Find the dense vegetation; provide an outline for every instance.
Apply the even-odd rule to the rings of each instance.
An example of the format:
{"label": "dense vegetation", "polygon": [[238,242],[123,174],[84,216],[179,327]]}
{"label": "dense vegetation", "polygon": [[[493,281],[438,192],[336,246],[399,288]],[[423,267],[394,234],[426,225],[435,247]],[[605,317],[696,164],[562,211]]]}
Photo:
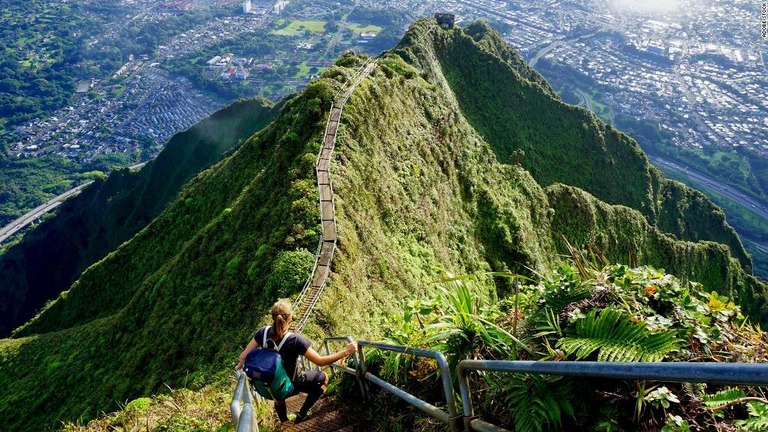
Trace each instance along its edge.
{"label": "dense vegetation", "polygon": [[[650,120],[614,113],[611,108],[598,102],[609,89],[566,66],[555,64],[545,59],[540,59],[536,68],[543,73],[566,102],[577,105],[581,100],[572,89],[576,88],[585,89],[586,98],[590,98],[593,111],[601,117],[637,140],[649,155],[662,155],[666,158],[674,160],[699,172],[711,177],[720,183],[726,184],[759,201],[765,201],[768,181],[765,158],[751,150],[741,147],[731,151],[725,151],[712,147],[697,149],[686,148],[674,145],[668,132],[660,129],[658,124]],[[726,211],[729,222],[743,238],[763,243],[768,240],[765,220],[753,213],[751,208],[734,202],[731,198],[724,197],[712,188],[702,189],[703,185],[692,183],[690,179],[675,173],[667,173],[672,177],[704,192],[711,199]],[[756,247],[744,244],[754,259],[754,273],[763,277],[768,276],[768,256]]]}
{"label": "dense vegetation", "polygon": [[[641,211],[648,221],[662,230],[686,240],[711,240],[728,245],[747,271],[751,273],[751,262],[734,230],[726,223],[724,213],[703,196],[680,184],[664,179],[660,171],[651,165],[636,142],[585,110],[566,105],[553,96],[549,87],[537,73],[536,80],[522,78],[530,77],[532,73],[523,60],[486,24],[470,24],[464,36],[440,35],[436,43],[450,43],[438,49],[438,58],[451,85],[463,90],[455,94],[466,117],[491,145],[500,161],[508,163],[519,157],[521,163],[542,186],[558,182],[579,187],[608,203],[624,205]],[[637,174],[631,176],[623,175],[629,171]],[[484,49],[470,49],[477,44]],[[497,77],[494,82],[486,77]],[[506,85],[499,85],[500,78]]]}
{"label": "dense vegetation", "polygon": [[[385,336],[405,298],[434,299],[436,266],[455,274],[494,271],[508,272],[532,280],[522,307],[548,306],[556,313],[573,301],[553,303],[546,298],[563,290],[533,288],[561,278],[585,300],[597,296],[599,287],[581,286],[571,272],[562,269],[562,254],[570,252],[564,236],[580,247],[590,241],[605,251],[605,261],[631,261],[663,266],[682,280],[701,282],[729,312],[737,309],[721,296],[736,296],[755,323],[765,318],[766,285],[744,272],[749,263],[738,243],[726,245],[700,239],[734,238],[714,206],[682,185],[669,183],[650,167],[635,143],[585,112],[562,104],[540,77],[520,63],[515,53],[501,50],[499,36],[482,25],[444,31],[427,19],[414,24],[398,47],[382,56],[374,73],[360,84],[344,108],[332,167],[340,242],[332,278],[306,332],[315,339],[329,333],[376,339]],[[166,388],[224,383],[237,355],[276,297],[294,297],[311,267],[319,232],[314,166],[330,101],[346,84],[363,59],[349,53],[299,94],[285,101],[276,120],[243,143],[236,152],[189,182],[175,201],[137,235],[82,274],[72,287],[16,333],[17,338],[0,342],[0,428],[30,430],[56,427],[55,419],[87,419],[124,401],[163,392]],[[577,339],[594,322],[614,318],[626,328],[634,315],[643,322],[655,314],[639,300],[630,310],[611,309],[606,318],[584,306],[585,317],[566,315],[560,327],[564,335]],[[594,278],[627,288],[625,299],[647,285],[693,292],[687,282],[661,281],[634,286],[626,266],[608,266],[609,276]],[[512,279],[484,277],[473,290],[478,297],[509,300],[516,289]],[[490,333],[512,357],[522,346],[502,335],[528,331],[505,322]],[[681,347],[674,338],[661,340],[663,349],[626,357],[661,360]],[[575,358],[598,355],[568,340],[554,347]],[[455,360],[475,349],[458,339],[442,346]],[[481,306],[449,290],[442,294],[447,303]],[[682,326],[653,319],[683,335],[698,334],[688,321]],[[623,396],[616,403],[620,423],[630,418]],[[636,279],[655,278],[656,271],[641,269]],[[36,407],[48,406],[47,416],[29,416]],[[508,423],[518,422],[492,410],[491,414]],[[527,342],[530,357],[542,350]],[[583,148],[592,149],[591,160],[584,161]],[[505,147],[504,134],[519,147]],[[44,375],[48,384],[41,390],[38,378]],[[551,121],[551,132],[536,123]],[[545,417],[539,424],[558,424]]]}
{"label": "dense vegetation", "polygon": [[[162,390],[165,383],[199,384],[222,374],[244,337],[260,321],[260,313],[276,296],[294,294],[301,286],[293,274],[306,275],[313,260],[311,253],[301,251],[316,245],[316,199],[312,167],[324,123],[323,115],[334,91],[326,80],[310,86],[302,96],[285,102],[280,119],[244,143],[236,153],[195,178],[163,213],[129,242],[83,273],[74,286],[18,332],[28,336],[3,342],[3,386],[9,386],[0,404],[1,428],[37,430],[54,426],[54,418],[89,418],[119,401]],[[35,387],[42,369],[50,385],[31,402],[25,388]],[[48,417],[19,415],[19,411],[46,405]],[[286,263],[298,262],[293,272],[281,270]],[[13,367],[28,360],[33,369]],[[47,346],[57,346],[57,354],[51,356]],[[267,290],[269,295],[254,295]]]}
{"label": "dense vegetation", "polygon": [[85,163],[81,163],[56,156],[45,156],[34,158],[25,158],[0,160],[0,225],[5,226],[26,212],[50,199],[72,188],[91,180],[102,177],[104,172],[108,172],[117,167],[129,165],[130,160],[125,154],[112,153],[105,155],[100,155]]}
{"label": "dense vegetation", "polygon": [[[501,276],[519,283],[519,293],[502,300],[484,292],[490,276],[452,278],[438,284],[437,293],[424,297],[412,297],[388,325],[387,337],[394,343],[412,347],[426,347],[447,353],[450,365],[467,358],[555,361],[564,360],[632,361],[763,362],[768,358],[768,337],[758,328],[746,323],[735,303],[695,283],[682,281],[655,268],[608,264],[598,249],[586,251],[571,250],[572,263],[534,281],[509,273]],[[519,432],[550,430],[615,431],[656,430],[671,432],[702,430],[765,431],[768,400],[759,389],[740,390],[722,386],[695,384],[673,384],[518,374],[470,374],[474,405],[486,420]],[[435,405],[445,405],[435,365],[422,359],[388,353],[366,355],[379,374],[396,381]],[[377,409],[400,417],[392,422],[405,429],[423,429],[405,403],[377,402]],[[390,399],[383,393],[375,401]]]}
{"label": "dense vegetation", "polygon": [[186,131],[176,134],[161,153],[139,172],[131,172],[126,168],[112,172],[109,177],[88,187],[78,196],[67,201],[57,211],[57,216],[46,221],[26,235],[21,242],[8,249],[0,258],[0,334],[4,338],[15,328],[33,317],[46,301],[54,299],[62,292],[67,290],[85,268],[100,260],[151,222],[176,195],[191,177],[221,159],[225,153],[265,126],[274,117],[275,111],[270,109],[271,103],[265,100],[237,101]]}

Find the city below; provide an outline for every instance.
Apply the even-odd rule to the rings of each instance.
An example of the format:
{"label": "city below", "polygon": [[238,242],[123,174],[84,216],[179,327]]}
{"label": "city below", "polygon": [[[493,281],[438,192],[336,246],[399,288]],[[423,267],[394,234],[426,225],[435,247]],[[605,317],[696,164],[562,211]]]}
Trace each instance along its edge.
{"label": "city below", "polygon": [[[764,51],[768,43],[759,36],[759,10],[750,10],[753,2],[735,1],[735,8],[711,6],[707,12],[693,7],[694,1],[676,3],[676,7],[650,11],[634,11],[622,2],[585,1],[517,2],[454,0],[446,2],[412,1],[388,1],[384,6],[427,16],[438,9],[456,13],[458,22],[479,18],[506,24],[502,31],[507,41],[535,66],[543,60],[567,68],[591,81],[601,97],[579,92],[585,107],[605,106],[605,112],[598,112],[609,121],[618,114],[653,121],[670,134],[674,145],[696,147],[748,147],[765,154],[768,150],[768,101],[763,90],[768,87]],[[149,141],[155,154],[171,135],[186,128],[223,106],[182,77],[172,76],[158,66],[162,62],[200,49],[215,42],[269,27],[287,3],[282,1],[268,7],[249,1],[230,18],[217,18],[162,44],[156,59],[131,59],[116,75],[126,75],[118,91],[106,92],[97,77],[80,90],[83,97],[50,118],[37,120],[16,129],[19,139],[10,149],[17,158],[56,153],[66,157],[88,157],[98,153],[135,151],[140,142]],[[238,77],[229,67],[217,74],[228,73],[227,79],[242,80],[281,60],[280,58],[250,59],[253,68],[239,68]],[[132,2],[133,7],[144,7],[138,19],[150,20],[168,13],[154,3]],[[285,93],[301,89],[307,80],[294,80]],[[311,35],[296,46],[311,47]],[[357,6],[377,7],[373,2],[360,1]],[[327,64],[329,59],[315,58],[316,64]],[[322,16],[303,16],[304,19],[326,19]],[[729,41],[721,41],[723,33],[731,35]],[[95,92],[97,97],[86,97],[84,92]]]}

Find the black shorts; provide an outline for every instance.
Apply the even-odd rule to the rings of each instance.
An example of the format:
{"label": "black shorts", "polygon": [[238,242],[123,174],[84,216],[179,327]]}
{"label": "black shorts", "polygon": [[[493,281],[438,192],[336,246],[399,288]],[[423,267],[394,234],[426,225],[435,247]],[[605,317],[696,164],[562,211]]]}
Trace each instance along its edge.
{"label": "black shorts", "polygon": [[293,394],[303,393],[307,393],[309,394],[318,392],[322,393],[322,386],[325,385],[326,377],[325,372],[318,370],[311,370],[301,373],[293,380],[294,390]]}

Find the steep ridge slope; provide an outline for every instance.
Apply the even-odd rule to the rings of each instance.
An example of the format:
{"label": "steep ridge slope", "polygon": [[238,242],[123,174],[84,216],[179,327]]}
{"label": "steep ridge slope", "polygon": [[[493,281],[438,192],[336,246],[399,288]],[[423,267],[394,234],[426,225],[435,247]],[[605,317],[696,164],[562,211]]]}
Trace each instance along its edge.
{"label": "steep ridge slope", "polygon": [[[252,137],[231,156],[197,176],[161,215],[132,239],[87,270],[75,284],[19,332],[20,338],[0,342],[0,380],[5,391],[0,397],[0,430],[42,430],[55,428],[58,419],[92,418],[100,410],[114,409],[119,401],[162,390],[164,383],[177,385],[197,383],[215,373],[223,373],[238,349],[238,344],[260,319],[260,312],[277,297],[296,293],[312,264],[312,254],[303,250],[316,244],[316,210],[312,168],[323,128],[324,107],[328,105],[334,89],[328,81],[311,84],[303,95],[285,102],[279,120]],[[288,248],[296,253],[278,254]],[[269,290],[269,296],[258,295]]]}
{"label": "steep ridge slope", "polygon": [[[540,184],[564,183],[582,188],[605,202],[624,205],[641,211],[651,224],[684,240],[710,240],[728,245],[747,273],[751,273],[752,263],[733,228],[726,223],[724,213],[702,194],[677,182],[666,179],[649,161],[636,142],[599,119],[589,111],[562,103],[552,92],[541,76],[527,68],[522,58],[509,47],[494,30],[483,22],[469,25],[465,32],[451,31],[433,34],[437,57],[465,116],[489,143],[502,163],[509,163],[516,151],[523,150],[522,164]],[[407,58],[410,52],[405,45],[398,53]]]}
{"label": "steep ridge slope", "polygon": [[[388,310],[404,296],[427,291],[436,277],[434,265],[458,273],[483,269],[510,270],[532,276],[530,269],[546,275],[558,264],[557,256],[568,253],[563,237],[581,246],[592,242],[617,262],[637,262],[658,267],[738,299],[756,322],[766,322],[766,285],[747,273],[734,250],[720,243],[678,240],[679,231],[669,232],[649,222],[642,210],[651,206],[655,186],[690,199],[683,206],[668,194],[659,211],[690,230],[701,226],[711,238],[733,239],[721,211],[699,193],[660,177],[634,141],[583,111],[552,98],[547,85],[515,75],[506,82],[481,73],[472,76],[482,83],[451,80],[451,74],[487,51],[484,44],[473,44],[472,29],[487,29],[483,23],[470,25],[467,29],[440,30],[430,19],[413,24],[399,46],[383,55],[375,78],[359,88],[347,105],[337,146],[340,162],[335,170],[339,232],[343,240],[336,260],[335,291],[331,289],[318,314],[325,324],[354,333],[371,320],[371,316],[338,315],[338,310],[354,310],[362,302],[370,311]],[[545,171],[601,193],[611,189],[624,205],[609,205],[586,191],[550,180],[544,190],[522,165],[512,162],[491,143],[485,142],[471,116],[462,117],[462,100],[476,96],[479,87],[495,84],[530,89],[525,103],[516,105],[493,98],[485,109],[489,128],[493,119],[522,114],[509,113],[530,110],[526,103],[547,104],[547,113],[524,121],[520,127],[546,129],[548,119],[560,125],[559,117],[578,116],[592,120],[578,126],[574,134],[588,137],[578,140],[562,125],[559,132],[573,139],[571,148],[551,149],[547,140],[537,144],[541,151],[551,152],[537,160]],[[519,70],[527,76],[538,76],[523,64],[510,64],[516,53],[499,58],[484,57],[480,64],[499,69],[507,77]],[[583,148],[594,145],[591,161],[568,171],[569,165],[555,152],[563,152],[573,161],[583,160]],[[468,52],[452,60],[461,65],[447,64],[444,55],[460,48]],[[614,137],[609,141],[590,140],[609,133]],[[638,177],[635,191],[622,190]],[[499,295],[504,295],[510,287],[496,286]],[[613,171],[601,169],[603,165],[614,165]],[[554,132],[547,132],[560,141],[564,139]],[[579,172],[594,180],[584,181]],[[633,202],[638,210],[626,207]]]}
{"label": "steep ridge slope", "polygon": [[593,244],[608,255],[612,261],[629,263],[636,259],[639,264],[665,269],[670,273],[689,280],[700,282],[710,291],[714,290],[736,300],[754,321],[764,325],[768,323],[766,287],[764,282],[743,271],[739,262],[726,245],[710,241],[691,242],[681,241],[647,222],[640,212],[623,206],[615,206],[604,203],[582,190],[560,184],[556,184],[545,188],[553,210],[552,229],[561,234],[571,242],[578,245]]}
{"label": "steep ridge slope", "polygon": [[224,157],[225,153],[265,126],[277,113],[267,99],[241,100],[215,113],[187,130],[174,135],[161,153],[138,172],[123,169],[112,172],[106,180],[97,182],[84,190],[80,195],[65,202],[57,211],[56,215],[25,235],[22,241],[0,256],[0,337],[7,336],[11,331],[31,318],[45,303],[69,288],[85,268],[101,259],[135,234],[159,214],[166,204],[176,197],[182,186],[194,175]]}
{"label": "steep ridge slope", "polygon": [[[311,269],[318,233],[318,200],[313,169],[323,133],[327,107],[363,60],[347,54],[300,94],[285,102],[277,119],[242,145],[234,154],[192,180],[173,203],[135,237],[82,274],[79,280],[19,333],[27,337],[0,341],[0,386],[8,390],[0,396],[0,429],[35,430],[55,427],[56,419],[89,418],[121,401],[163,390],[163,384],[192,386],[225,379],[241,347],[275,298],[295,295]],[[713,243],[681,241],[651,226],[640,211],[603,202],[576,187],[554,184],[544,189],[522,165],[500,163],[496,151],[462,114],[459,93],[473,89],[453,85],[439,55],[464,34],[458,29],[445,31],[426,20],[417,22],[394,51],[382,55],[377,69],[359,85],[344,108],[332,165],[340,242],[329,287],[306,331],[317,338],[328,332],[376,339],[382,335],[390,318],[410,296],[428,293],[441,268],[454,274],[504,268],[525,274],[550,272],[562,262],[563,234],[577,244],[592,239],[620,260],[627,251],[622,239],[630,240],[639,259],[651,261],[663,244],[672,255],[685,250],[674,272],[724,273],[732,286],[710,286],[715,290],[738,289],[765,297],[765,285],[746,276],[728,247]],[[482,288],[503,298],[509,287],[488,281]],[[487,107],[501,117],[509,105]],[[56,407],[35,417],[32,410],[42,406]],[[570,207],[579,209],[583,217],[569,218]],[[40,376],[45,376],[46,386],[40,391]]]}

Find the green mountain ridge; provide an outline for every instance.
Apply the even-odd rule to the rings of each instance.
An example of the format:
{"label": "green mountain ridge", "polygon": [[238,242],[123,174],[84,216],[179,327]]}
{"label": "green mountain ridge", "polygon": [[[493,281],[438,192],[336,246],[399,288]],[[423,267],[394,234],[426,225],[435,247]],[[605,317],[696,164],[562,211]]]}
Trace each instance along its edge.
{"label": "green mountain ridge", "polygon": [[222,158],[224,154],[273,119],[277,112],[266,98],[236,102],[171,138],[163,151],[138,172],[123,169],[112,172],[109,177],[86,188],[80,195],[65,202],[58,208],[56,217],[47,220],[24,236],[22,240],[0,256],[0,336],[8,336],[12,330],[30,319],[45,303],[69,288],[85,268],[100,260],[151,222],[176,195],[184,184],[194,175]]}
{"label": "green mountain ridge", "polygon": [[[387,321],[410,296],[430,293],[439,268],[455,274],[492,270],[507,270],[530,276],[555,272],[568,250],[563,238],[579,246],[592,242],[613,260],[655,265],[737,299],[756,323],[765,321],[766,284],[750,275],[750,260],[721,212],[701,195],[660,175],[633,141],[584,110],[563,104],[540,77],[484,23],[443,31],[429,19],[415,22],[398,46],[380,56],[378,69],[358,86],[343,110],[332,168],[340,243],[330,283],[306,332],[311,337],[346,334],[372,339],[381,338]],[[123,401],[162,391],[166,386],[194,386],[225,380],[241,347],[276,298],[295,296],[310,272],[319,235],[318,198],[313,170],[331,100],[344,88],[363,59],[349,53],[300,93],[284,101],[276,120],[243,143],[234,153],[188,182],[178,197],[137,235],[84,272],[77,282],[16,333],[17,339],[0,340],[0,384],[7,390],[0,398],[0,429],[39,430],[56,428],[58,419],[89,419]],[[480,288],[505,298],[511,288],[502,281],[488,281]]]}
{"label": "green mountain ridge", "polygon": [[[563,183],[579,187],[608,203],[624,205],[641,211],[650,223],[671,234],[688,241],[711,240],[728,245],[735,257],[739,259],[747,272],[751,272],[752,264],[735,231],[727,224],[724,213],[702,194],[679,183],[668,180],[650,162],[635,141],[599,119],[589,111],[562,103],[546,85],[543,94],[539,89],[544,78],[537,74],[538,81],[526,79],[533,73],[519,56],[486,23],[475,23],[466,29],[467,36],[450,38],[451,43],[441,47],[442,40],[437,41],[437,56],[451,87],[464,90],[455,93],[462,110],[476,129],[486,138],[501,162],[508,162],[515,149],[525,151],[525,156],[521,164],[544,186],[554,183]],[[501,86],[483,78],[489,76],[505,77]],[[469,59],[465,46],[479,45],[482,49],[471,51],[474,55]],[[493,60],[506,59],[505,63]],[[507,64],[512,70],[504,70]],[[488,106],[499,108],[489,110]]]}

